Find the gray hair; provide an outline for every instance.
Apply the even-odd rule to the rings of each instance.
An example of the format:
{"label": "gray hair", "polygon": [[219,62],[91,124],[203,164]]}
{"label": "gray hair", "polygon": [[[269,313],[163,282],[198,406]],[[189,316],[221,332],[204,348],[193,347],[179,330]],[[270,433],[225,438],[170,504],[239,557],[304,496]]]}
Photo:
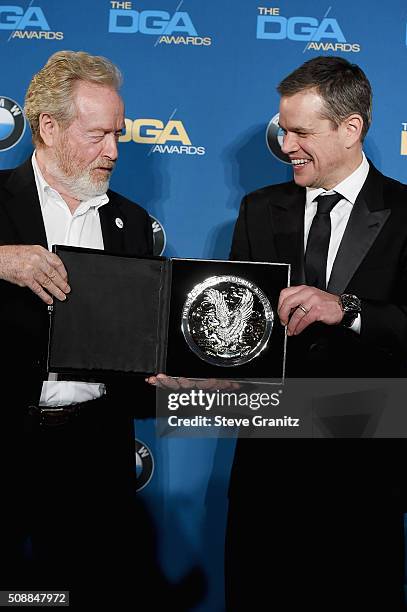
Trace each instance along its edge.
{"label": "gray hair", "polygon": [[85,52],[59,51],[51,56],[43,68],[32,78],[26,94],[24,110],[31,127],[33,141],[35,145],[43,144],[39,127],[39,118],[42,113],[48,113],[54,117],[62,127],[68,127],[75,117],[76,111],[74,101],[74,90],[78,81],[88,82],[105,86],[118,90],[122,83],[122,77],[120,71],[114,64],[104,57],[91,55]]}

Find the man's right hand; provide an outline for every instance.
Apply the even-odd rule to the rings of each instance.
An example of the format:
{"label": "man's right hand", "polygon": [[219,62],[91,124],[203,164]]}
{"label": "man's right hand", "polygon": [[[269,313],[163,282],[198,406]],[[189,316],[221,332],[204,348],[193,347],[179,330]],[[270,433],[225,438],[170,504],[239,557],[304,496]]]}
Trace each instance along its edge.
{"label": "man's right hand", "polygon": [[236,390],[240,389],[240,385],[238,382],[225,379],[197,379],[181,377],[176,378],[168,376],[163,373],[159,373],[148,377],[144,380],[149,384],[163,389],[172,390],[177,390],[182,389],[186,390],[193,389],[200,389],[209,391],[220,390],[228,390],[232,389]]}
{"label": "man's right hand", "polygon": [[53,296],[62,301],[66,299],[66,294],[70,292],[66,270],[60,258],[39,245],[2,245],[0,249],[0,278],[22,287],[28,287],[49,306],[53,303]]}

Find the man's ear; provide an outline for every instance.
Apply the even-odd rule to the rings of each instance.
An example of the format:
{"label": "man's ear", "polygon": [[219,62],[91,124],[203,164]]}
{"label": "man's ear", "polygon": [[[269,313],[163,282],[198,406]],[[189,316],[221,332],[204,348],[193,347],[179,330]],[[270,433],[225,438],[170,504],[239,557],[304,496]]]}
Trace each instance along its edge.
{"label": "man's ear", "polygon": [[41,137],[46,146],[51,146],[55,143],[55,139],[59,131],[59,127],[57,122],[50,114],[46,113],[41,113],[39,119],[39,129]]}
{"label": "man's ear", "polygon": [[354,144],[361,141],[361,137],[363,128],[363,120],[361,115],[355,113],[346,118],[343,123],[345,130],[347,143],[347,148],[351,148]]}

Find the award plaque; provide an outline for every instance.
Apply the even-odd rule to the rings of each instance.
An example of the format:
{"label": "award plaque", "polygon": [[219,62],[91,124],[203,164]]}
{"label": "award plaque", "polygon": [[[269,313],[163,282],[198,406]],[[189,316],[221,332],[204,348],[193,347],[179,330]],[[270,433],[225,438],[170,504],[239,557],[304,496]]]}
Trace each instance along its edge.
{"label": "award plaque", "polygon": [[163,372],[172,377],[245,379],[281,381],[284,377],[286,341],[286,331],[276,315],[280,291],[289,285],[290,265],[277,263],[155,258],[144,258],[111,255],[97,250],[61,246],[54,249],[67,269],[71,291],[64,302],[55,301],[52,309],[48,361],[48,371],[78,376],[84,379],[117,374],[136,374],[145,375]]}
{"label": "award plaque", "polygon": [[237,276],[230,275],[209,277],[194,287],[187,297],[182,312],[182,330],[186,341],[191,350],[203,360],[211,364],[223,367],[241,365],[255,359],[266,346],[270,338],[273,324],[273,310],[267,297],[255,284]]}

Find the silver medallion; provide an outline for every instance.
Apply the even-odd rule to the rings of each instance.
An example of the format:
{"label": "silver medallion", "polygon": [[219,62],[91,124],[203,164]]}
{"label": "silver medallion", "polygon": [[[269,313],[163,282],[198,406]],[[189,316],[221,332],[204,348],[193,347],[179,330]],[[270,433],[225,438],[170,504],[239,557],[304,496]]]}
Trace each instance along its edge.
{"label": "silver medallion", "polygon": [[272,331],[274,316],[268,297],[253,283],[238,276],[213,276],[196,285],[188,295],[182,310],[182,331],[186,341],[191,350],[204,361],[217,366],[236,366],[244,364],[256,358],[267,345]]}

